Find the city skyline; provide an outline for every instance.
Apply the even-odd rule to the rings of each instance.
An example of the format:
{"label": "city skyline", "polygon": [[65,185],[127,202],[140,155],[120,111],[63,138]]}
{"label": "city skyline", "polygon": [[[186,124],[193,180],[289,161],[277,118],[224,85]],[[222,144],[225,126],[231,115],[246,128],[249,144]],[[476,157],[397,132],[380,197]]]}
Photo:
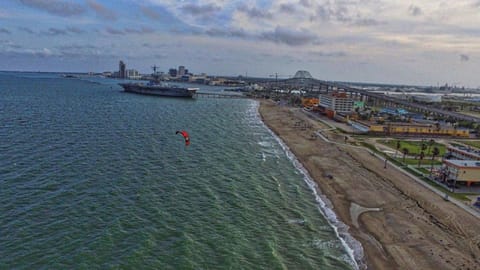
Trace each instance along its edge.
{"label": "city skyline", "polygon": [[123,0],[115,1],[85,0],[6,0],[0,8],[0,70],[50,71],[65,72],[98,72],[115,70],[120,60],[143,73],[151,72],[151,66],[156,65],[162,71],[184,65],[192,72],[220,75],[245,75],[265,78],[277,73],[279,78],[293,76],[297,70],[308,70],[316,79],[360,82],[429,85],[456,85],[476,88],[480,86],[478,75],[480,60],[479,0],[443,1],[389,1],[377,0],[353,1],[314,0],[276,1],[224,1],[220,0],[198,1]]}

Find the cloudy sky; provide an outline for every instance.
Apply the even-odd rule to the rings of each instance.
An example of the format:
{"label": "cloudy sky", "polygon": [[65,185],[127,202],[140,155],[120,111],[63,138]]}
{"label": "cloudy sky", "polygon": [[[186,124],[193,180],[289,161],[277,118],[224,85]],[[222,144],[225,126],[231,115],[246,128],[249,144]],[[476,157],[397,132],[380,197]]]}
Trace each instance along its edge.
{"label": "cloudy sky", "polygon": [[96,72],[117,70],[119,60],[124,60],[129,68],[134,68],[142,72],[150,72],[151,65],[158,65],[162,71],[184,64],[191,72],[221,75],[244,75],[265,77],[277,73],[279,77],[290,77],[298,70],[308,70],[314,77],[325,80],[432,85],[446,84],[470,87],[480,87],[480,0],[424,0],[420,1],[388,0],[245,0],[238,1],[210,0],[199,1],[173,0],[3,0],[0,6],[0,70],[10,70]]}

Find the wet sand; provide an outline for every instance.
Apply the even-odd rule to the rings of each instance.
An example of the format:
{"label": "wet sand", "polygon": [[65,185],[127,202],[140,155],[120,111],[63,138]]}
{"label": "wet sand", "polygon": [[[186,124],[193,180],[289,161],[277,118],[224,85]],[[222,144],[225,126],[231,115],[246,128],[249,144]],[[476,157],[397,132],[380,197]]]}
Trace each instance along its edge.
{"label": "wet sand", "polygon": [[[310,117],[300,109],[284,106],[278,106],[270,100],[261,100],[259,110],[265,124],[281,138],[307,170],[318,186],[321,193],[329,199],[335,212],[340,220],[349,227],[349,233],[362,244],[364,252],[363,264],[370,269],[480,269],[480,220],[451,203],[444,200],[436,194],[389,165],[384,169],[384,162],[372,155],[365,149],[344,143],[344,135],[336,133],[317,120]],[[332,142],[327,142],[312,135],[318,130]]]}

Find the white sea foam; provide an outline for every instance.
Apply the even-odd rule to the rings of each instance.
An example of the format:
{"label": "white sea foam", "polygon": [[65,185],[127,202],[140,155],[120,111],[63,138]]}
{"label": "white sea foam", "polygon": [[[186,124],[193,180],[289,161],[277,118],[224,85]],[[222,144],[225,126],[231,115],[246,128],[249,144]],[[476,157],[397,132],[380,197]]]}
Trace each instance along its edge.
{"label": "white sea foam", "polygon": [[[308,172],[290,150],[286,144],[271,130],[264,124],[263,124],[270,133],[280,145],[288,157],[303,176],[303,179],[312,191],[319,208],[320,212],[327,220],[333,229],[335,233],[348,255],[344,260],[353,266],[356,269],[362,269],[367,267],[363,264],[364,255],[363,248],[360,242],[351,236],[348,232],[349,227],[338,219],[332,208],[331,202],[323,194],[319,193],[320,190],[318,186],[311,177]],[[261,119],[258,111],[259,103],[256,102],[257,117]]]}
{"label": "white sea foam", "polygon": [[303,219],[290,219],[286,221],[290,224],[299,224],[301,225],[305,224],[306,221]]}
{"label": "white sea foam", "polygon": [[342,242],[338,240],[330,240],[326,241],[324,240],[316,239],[312,241],[311,245],[316,248],[321,249],[338,249],[343,247]]}
{"label": "white sea foam", "polygon": [[261,141],[257,143],[263,147],[266,147],[267,148],[272,146],[270,142],[266,141]]}

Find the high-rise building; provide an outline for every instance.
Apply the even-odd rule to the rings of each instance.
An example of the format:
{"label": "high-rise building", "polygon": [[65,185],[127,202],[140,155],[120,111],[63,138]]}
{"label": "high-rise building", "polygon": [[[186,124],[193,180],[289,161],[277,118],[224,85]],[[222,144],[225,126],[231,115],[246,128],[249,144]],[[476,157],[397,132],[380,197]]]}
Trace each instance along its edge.
{"label": "high-rise building", "polygon": [[126,78],[126,66],[124,62],[122,61],[120,61],[119,64],[119,75],[118,73],[119,78]]}
{"label": "high-rise building", "polygon": [[177,70],[175,68],[171,68],[170,70],[169,68],[169,75],[172,77],[176,77],[177,75]]}
{"label": "high-rise building", "polygon": [[185,75],[185,66],[179,66],[178,71],[178,76],[182,76]]}

